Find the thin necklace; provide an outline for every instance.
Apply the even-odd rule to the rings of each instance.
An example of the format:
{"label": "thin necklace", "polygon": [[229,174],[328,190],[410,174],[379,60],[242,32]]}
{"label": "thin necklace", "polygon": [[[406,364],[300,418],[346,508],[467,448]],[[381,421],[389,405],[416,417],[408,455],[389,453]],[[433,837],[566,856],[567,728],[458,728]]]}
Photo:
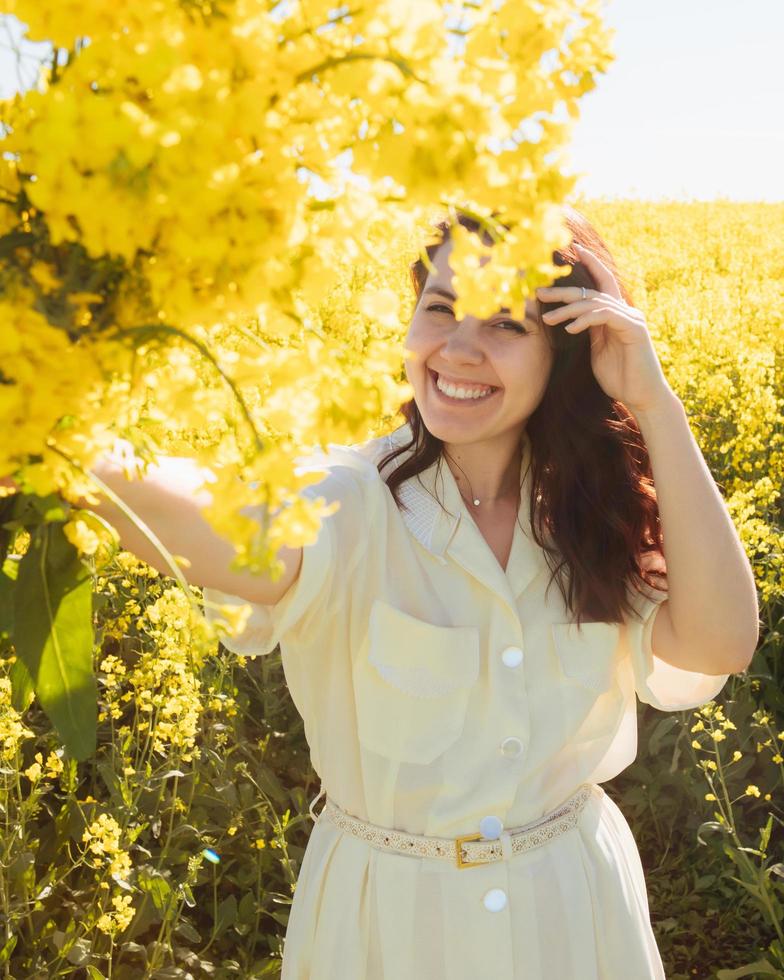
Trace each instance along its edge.
{"label": "thin necklace", "polygon": [[[470,481],[467,475],[457,461],[453,459],[450,455],[445,452],[449,459],[451,459],[460,470],[463,474],[469,486],[470,494],[472,502],[476,506],[480,506],[480,500],[474,496]],[[458,489],[460,493],[459,484]],[[463,496],[461,491],[461,497]],[[462,498],[465,500],[465,497]]]}
{"label": "thin necklace", "polygon": [[[463,474],[465,478],[468,483],[471,494],[471,498],[475,506],[479,506],[480,500],[474,497],[473,491],[469,480],[465,472],[456,460],[452,460]],[[448,458],[452,458],[450,455]],[[458,488],[459,490],[459,485]],[[462,492],[461,495],[462,497]]]}

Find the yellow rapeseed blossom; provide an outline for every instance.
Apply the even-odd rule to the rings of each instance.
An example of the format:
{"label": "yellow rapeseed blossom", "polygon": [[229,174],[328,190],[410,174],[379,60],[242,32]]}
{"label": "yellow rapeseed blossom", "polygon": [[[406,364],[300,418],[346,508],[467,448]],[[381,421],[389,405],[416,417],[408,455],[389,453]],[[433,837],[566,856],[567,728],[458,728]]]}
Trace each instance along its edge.
{"label": "yellow rapeseed blossom", "polygon": [[132,697],[138,717],[137,726],[145,730],[149,727],[154,752],[162,755],[176,750],[186,762],[201,754],[195,740],[199,730],[199,720],[204,707],[201,697],[202,687],[198,671],[205,657],[212,652],[209,629],[203,618],[195,612],[180,588],[170,588],[154,603],[148,607],[139,622],[140,627],[148,636],[151,642],[150,649],[142,654],[133,669],[127,673],[128,696]]}
{"label": "yellow rapeseed blossom", "polygon": [[6,677],[0,677],[0,758],[5,762],[13,761],[22,742],[35,734],[22,723],[21,716],[11,704],[11,681]]}
{"label": "yellow rapeseed blossom", "polygon": [[42,771],[41,763],[38,761],[33,762],[27,769],[23,770],[23,774],[32,782],[35,783],[40,779]]}
{"label": "yellow rapeseed blossom", "polygon": [[[373,435],[412,393],[401,366],[406,308],[405,267],[433,220],[460,206],[486,221],[494,232],[509,227],[486,267],[475,266],[480,240],[457,231],[455,259],[462,303],[478,313],[500,297],[518,314],[533,289],[561,273],[551,255],[569,240],[561,209],[578,179],[563,172],[559,151],[568,144],[581,101],[613,59],[599,0],[549,0],[545,19],[538,0],[506,0],[461,8],[461,53],[455,53],[448,6],[436,0],[378,0],[339,18],[325,1],[270,6],[257,0],[202,6],[159,0],[153,17],[99,1],[8,0],[4,11],[18,16],[32,38],[69,48],[68,64],[44,68],[29,91],[0,103],[5,153],[0,165],[0,232],[24,234],[25,245],[4,255],[2,313],[0,411],[10,433],[0,449],[0,472],[16,472],[25,488],[40,494],[60,492],[71,502],[94,491],[86,471],[125,432],[146,463],[158,453],[179,452],[221,471],[206,519],[237,548],[237,567],[278,572],[277,549],[311,543],[328,510],[298,493],[318,476],[298,473],[297,459],[316,446],[359,442]],[[66,534],[83,555],[97,555],[101,533],[80,515],[67,522]],[[324,298],[355,269],[364,280],[348,305],[324,308]],[[247,507],[265,508],[272,519],[262,540]],[[521,124],[540,116],[538,141],[515,139]],[[328,189],[328,200],[314,198],[315,177]],[[341,162],[352,150],[351,176]],[[553,118],[565,106],[568,122]]]}
{"label": "yellow rapeseed blossom", "polygon": [[752,795],[756,797],[760,797],[760,791],[758,787],[754,785],[748,785],[745,791],[745,795]]}
{"label": "yellow rapeseed blossom", "polygon": [[131,896],[120,894],[112,898],[112,909],[100,916],[96,922],[96,927],[102,932],[109,935],[116,936],[125,930],[132,920],[135,912]]}
{"label": "yellow rapeseed blossom", "polygon": [[87,851],[92,856],[93,866],[98,868],[108,865],[109,873],[123,880],[127,880],[131,870],[131,863],[130,856],[121,848],[122,830],[115,818],[108,814],[102,812],[84,831],[82,841],[87,844]]}
{"label": "yellow rapeseed blossom", "polygon": [[63,771],[63,765],[62,760],[58,754],[54,752],[49,753],[45,762],[41,751],[34,754],[34,761],[27,769],[23,771],[25,776],[33,782],[37,782],[43,774],[47,778],[54,779]]}

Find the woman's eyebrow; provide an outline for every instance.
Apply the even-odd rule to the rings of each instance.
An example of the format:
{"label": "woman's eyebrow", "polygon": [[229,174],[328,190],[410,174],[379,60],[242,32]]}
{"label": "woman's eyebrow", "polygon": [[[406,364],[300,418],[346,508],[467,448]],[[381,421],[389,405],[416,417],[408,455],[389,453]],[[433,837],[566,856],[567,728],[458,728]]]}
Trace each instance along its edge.
{"label": "woman's eyebrow", "polygon": [[431,286],[424,290],[423,295],[436,294],[441,296],[453,302],[455,302],[457,298],[455,294],[445,288],[438,286]]}

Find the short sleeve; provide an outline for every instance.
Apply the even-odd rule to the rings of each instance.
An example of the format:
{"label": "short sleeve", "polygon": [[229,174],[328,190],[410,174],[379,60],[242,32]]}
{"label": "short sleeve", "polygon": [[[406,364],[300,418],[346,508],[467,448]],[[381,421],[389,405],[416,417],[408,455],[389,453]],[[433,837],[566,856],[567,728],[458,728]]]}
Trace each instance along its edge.
{"label": "short sleeve", "polygon": [[654,655],[651,642],[653,627],[656,615],[667,596],[666,591],[647,586],[644,595],[629,587],[629,598],[639,618],[631,617],[626,621],[627,637],[634,675],[636,693],[640,701],[663,711],[675,711],[698,707],[717,696],[726,684],[729,674],[714,675],[685,670],[674,666]]}
{"label": "short sleeve", "polygon": [[[233,637],[222,638],[221,642],[232,652],[246,656],[258,656],[273,652],[282,641],[294,642],[307,636],[327,616],[335,614],[346,597],[347,586],[362,555],[370,525],[369,510],[373,504],[374,483],[381,479],[375,470],[375,479],[368,462],[347,449],[337,446],[329,455],[309,456],[304,466],[327,470],[326,477],[302,489],[301,494],[315,500],[321,496],[329,503],[338,500],[341,506],[336,512],[324,518],[315,541],[304,547],[299,574],[280,601],[271,605],[255,603],[210,587],[203,588],[203,595],[207,602],[238,606],[250,605],[251,612],[242,632]],[[205,604],[204,612],[208,621],[213,622],[220,617],[220,611]]]}

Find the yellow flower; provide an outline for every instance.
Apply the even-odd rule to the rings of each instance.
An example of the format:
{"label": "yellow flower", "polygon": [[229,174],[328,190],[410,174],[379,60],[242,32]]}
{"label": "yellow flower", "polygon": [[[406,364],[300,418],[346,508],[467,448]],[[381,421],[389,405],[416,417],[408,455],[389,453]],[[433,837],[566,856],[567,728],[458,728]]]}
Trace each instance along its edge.
{"label": "yellow flower", "polygon": [[255,847],[258,849],[264,849],[266,846],[266,842],[264,838],[258,838],[255,842]]}
{"label": "yellow flower", "polygon": [[103,914],[96,922],[96,927],[106,934],[115,936],[124,931],[132,920],[135,912],[131,896],[127,895],[115,895],[112,899],[113,909]]}
{"label": "yellow flower", "polygon": [[707,801],[716,801],[716,796],[712,793],[708,793],[703,798]]}
{"label": "yellow flower", "polygon": [[735,750],[733,754],[732,761],[733,762],[735,762],[742,758],[742,754],[739,750]]}
{"label": "yellow flower", "polygon": [[22,741],[33,737],[34,733],[22,723],[21,716],[11,704],[11,680],[6,677],[0,677],[0,757],[3,761],[12,762]]}
{"label": "yellow flower", "polygon": [[753,785],[748,785],[745,791],[745,795],[752,795],[758,797],[760,796],[760,791],[757,786]]}
{"label": "yellow flower", "polygon": [[32,764],[24,771],[24,775],[32,782],[37,782],[40,778],[42,770],[40,763],[36,761]]}
{"label": "yellow flower", "polygon": [[63,526],[63,532],[68,539],[80,553],[87,555],[94,555],[100,544],[100,540],[97,534],[88,527],[85,521],[80,520],[66,522]]}
{"label": "yellow flower", "polygon": [[99,867],[107,860],[110,874],[127,881],[131,870],[131,861],[129,855],[120,846],[122,834],[122,830],[115,818],[102,812],[85,830],[81,840],[88,845],[87,851],[94,856],[93,867]]}

